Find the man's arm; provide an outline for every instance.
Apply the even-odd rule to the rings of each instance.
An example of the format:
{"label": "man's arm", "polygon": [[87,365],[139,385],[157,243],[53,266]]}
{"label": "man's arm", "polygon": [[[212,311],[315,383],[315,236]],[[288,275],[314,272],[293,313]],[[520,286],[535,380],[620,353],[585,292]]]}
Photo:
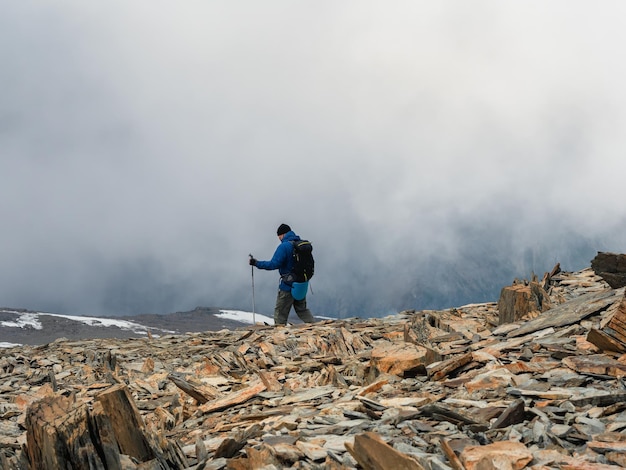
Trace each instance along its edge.
{"label": "man's arm", "polygon": [[278,269],[282,266],[285,261],[288,254],[288,247],[286,243],[281,243],[277,248],[271,260],[267,261],[261,261],[257,260],[255,264],[257,268],[267,270],[274,270]]}

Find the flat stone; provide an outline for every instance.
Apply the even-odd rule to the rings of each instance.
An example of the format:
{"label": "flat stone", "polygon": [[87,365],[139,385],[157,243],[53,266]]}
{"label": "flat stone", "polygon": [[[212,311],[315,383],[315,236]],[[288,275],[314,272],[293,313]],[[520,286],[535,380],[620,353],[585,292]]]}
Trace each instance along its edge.
{"label": "flat stone", "polygon": [[438,353],[426,347],[410,343],[378,343],[371,353],[371,365],[381,372],[400,376],[404,375],[406,371],[416,371],[422,368],[425,374],[427,365],[439,359]]}

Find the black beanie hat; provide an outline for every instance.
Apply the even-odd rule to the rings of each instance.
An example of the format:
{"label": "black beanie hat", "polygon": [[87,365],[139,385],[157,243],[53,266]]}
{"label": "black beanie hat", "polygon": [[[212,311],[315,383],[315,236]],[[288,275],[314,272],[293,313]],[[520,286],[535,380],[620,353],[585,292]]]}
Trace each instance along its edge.
{"label": "black beanie hat", "polygon": [[291,231],[291,228],[286,224],[282,224],[278,227],[277,231],[277,235],[279,236]]}

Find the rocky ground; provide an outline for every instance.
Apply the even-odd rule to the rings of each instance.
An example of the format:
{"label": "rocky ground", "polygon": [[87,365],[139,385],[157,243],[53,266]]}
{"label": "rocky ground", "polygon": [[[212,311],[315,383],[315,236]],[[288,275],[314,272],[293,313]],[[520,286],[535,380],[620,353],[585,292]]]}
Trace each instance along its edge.
{"label": "rocky ground", "polygon": [[[278,328],[258,326],[230,330],[127,339],[59,340],[40,346],[5,349],[0,360],[0,465],[5,469],[47,468],[302,469],[519,469],[523,468],[614,469],[626,467],[626,360],[609,327],[626,314],[624,288],[613,289],[589,269],[574,273],[555,273],[543,282],[546,311],[532,309],[511,323],[500,324],[500,311],[507,306],[495,303],[469,305],[443,311],[409,311],[382,319],[354,319]],[[514,294],[534,293],[534,285],[524,282],[512,287]]]}

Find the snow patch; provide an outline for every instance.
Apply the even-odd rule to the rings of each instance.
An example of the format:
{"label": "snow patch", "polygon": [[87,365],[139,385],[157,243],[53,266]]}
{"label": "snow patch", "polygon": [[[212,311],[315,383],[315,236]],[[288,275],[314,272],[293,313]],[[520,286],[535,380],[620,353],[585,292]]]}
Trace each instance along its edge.
{"label": "snow patch", "polygon": [[[93,317],[58,314],[43,312],[20,312],[3,310],[6,313],[13,313],[17,315],[16,319],[9,321],[1,321],[0,326],[12,328],[24,328],[28,327],[39,330],[43,328],[42,324],[40,320],[41,316],[47,316],[67,319],[68,320],[83,323],[89,326],[102,327],[116,327],[123,330],[129,330],[137,334],[147,334],[148,327],[132,321]],[[159,330],[168,333],[176,333],[172,331]]]}
{"label": "snow patch", "polygon": [[220,310],[218,314],[215,315],[218,317],[223,318],[249,324],[260,323],[266,323],[270,325],[274,325],[274,319],[257,313],[256,313],[234,310]]}
{"label": "snow patch", "polygon": [[146,334],[147,328],[144,326],[138,323],[130,321],[104,318],[80,316],[65,315],[61,314],[40,313],[40,315],[45,315],[62,318],[83,323],[90,326],[115,327],[125,330],[129,330],[139,334]]}
{"label": "snow patch", "polygon": [[0,326],[22,328],[29,327],[40,330],[42,329],[42,325],[39,321],[38,316],[39,314],[35,313],[13,312],[8,313],[15,313],[19,316],[16,320],[12,321],[4,321],[0,322]]}

